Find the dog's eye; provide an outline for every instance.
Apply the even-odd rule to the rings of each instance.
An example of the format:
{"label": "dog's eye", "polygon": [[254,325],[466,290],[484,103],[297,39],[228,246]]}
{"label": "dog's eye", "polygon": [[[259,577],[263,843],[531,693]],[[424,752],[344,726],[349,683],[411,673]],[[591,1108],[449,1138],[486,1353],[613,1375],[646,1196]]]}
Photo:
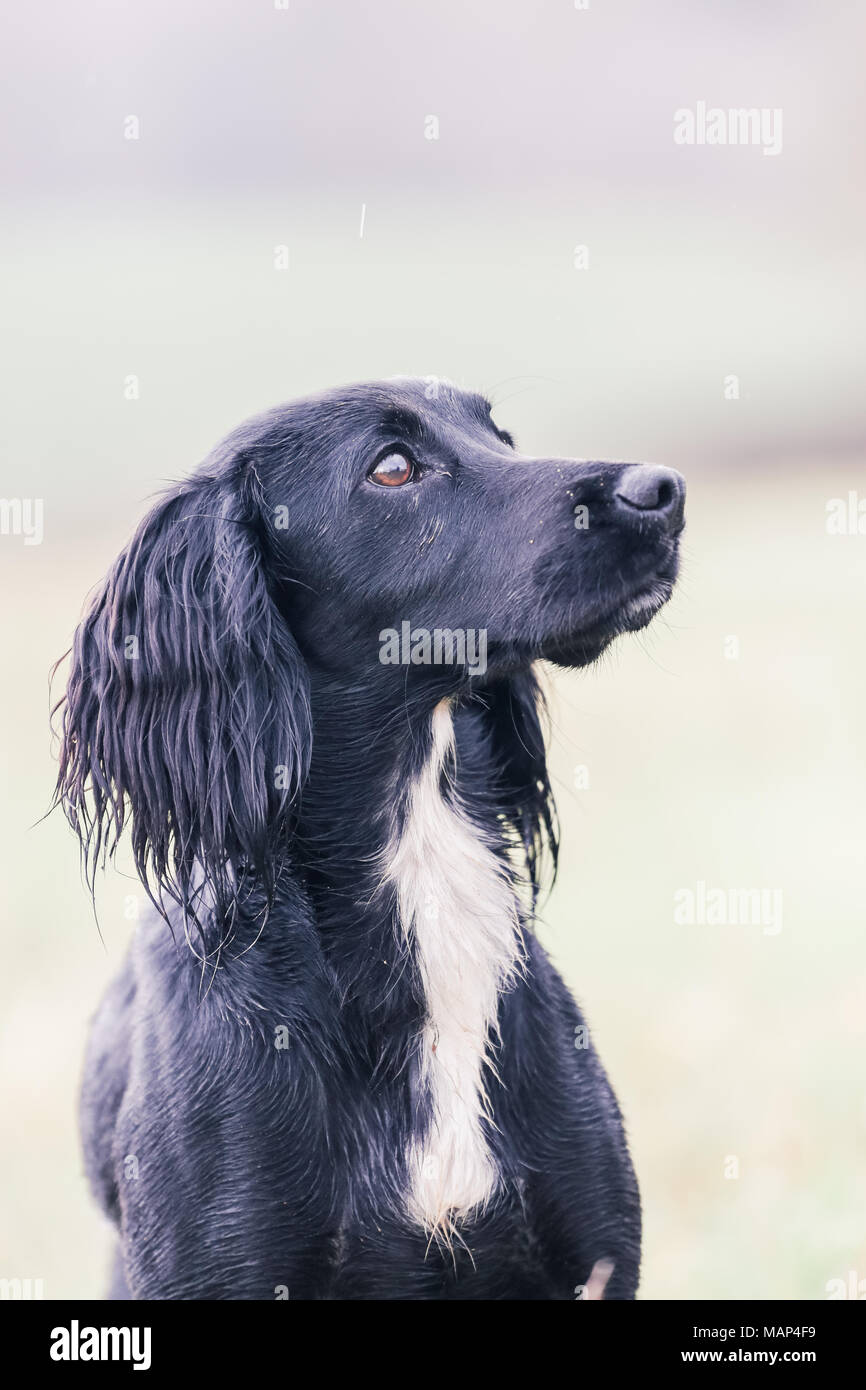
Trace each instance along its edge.
{"label": "dog's eye", "polygon": [[390,487],[401,486],[412,480],[415,475],[415,464],[411,459],[402,453],[390,452],[378,460],[368,474],[370,481],[381,485]]}

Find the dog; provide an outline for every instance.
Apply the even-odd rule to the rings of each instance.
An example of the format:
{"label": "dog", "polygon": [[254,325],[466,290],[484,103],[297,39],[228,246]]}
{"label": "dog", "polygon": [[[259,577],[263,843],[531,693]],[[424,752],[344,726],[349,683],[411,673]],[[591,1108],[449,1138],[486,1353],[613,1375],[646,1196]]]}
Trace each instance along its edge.
{"label": "dog", "polygon": [[576,1004],[533,933],[533,906],[558,843],[535,662],[586,667],[619,635],[645,627],[673,591],[684,512],[684,480],[670,468],[527,457],[493,420],[488,400],[447,384],[401,378],[328,391],[275,409],[244,424],[150,511],[100,587],[76,633],[62,715],[57,795],[79,838],[89,887],[127,830],[137,869],[153,905],[92,1023],[80,1103],[88,1181],[119,1234],[111,1296],[150,1299],[550,1300],[635,1297],[640,1265],[640,1198],[617,1103]]}

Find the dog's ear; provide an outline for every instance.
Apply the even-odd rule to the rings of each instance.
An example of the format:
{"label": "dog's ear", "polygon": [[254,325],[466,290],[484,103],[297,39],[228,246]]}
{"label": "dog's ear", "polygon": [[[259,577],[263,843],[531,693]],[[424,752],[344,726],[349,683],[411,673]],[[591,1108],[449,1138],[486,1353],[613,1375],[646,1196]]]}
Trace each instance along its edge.
{"label": "dog's ear", "polygon": [[534,902],[540,889],[545,853],[550,857],[551,878],[555,877],[558,852],[558,831],[555,807],[547,767],[542,719],[545,709],[543,696],[534,672],[530,669],[491,683],[484,691],[484,702],[487,708],[493,755],[497,769],[497,803],[515,832],[524,855]]}
{"label": "dog's ear", "polygon": [[311,737],[307,674],[295,641],[273,601],[262,560],[262,521],[253,469],[235,467],[198,475],[156,505],[110,571],[76,633],[67,692],[57,709],[62,711],[60,769],[55,796],[79,836],[91,891],[97,867],[113,855],[127,820],[137,869],[151,897],[165,914],[166,898],[180,905],[185,922],[200,920],[195,907],[206,902],[222,930],[228,930],[242,899],[252,892],[269,907],[285,853],[292,805],[308,769]]}

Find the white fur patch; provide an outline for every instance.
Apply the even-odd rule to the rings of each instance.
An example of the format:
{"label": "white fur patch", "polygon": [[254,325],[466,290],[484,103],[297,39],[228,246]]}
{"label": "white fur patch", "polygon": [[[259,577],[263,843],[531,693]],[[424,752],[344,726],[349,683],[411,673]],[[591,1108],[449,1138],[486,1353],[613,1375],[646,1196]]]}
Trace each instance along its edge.
{"label": "white fur patch", "polygon": [[410,1154],[412,1181],[409,1213],[431,1231],[449,1234],[455,1220],[486,1202],[497,1188],[498,1174],[481,1127],[481,1118],[491,1110],[484,1082],[484,1067],[494,1067],[487,1042],[492,1028],[495,1034],[499,993],[513,982],[525,960],[516,898],[503,866],[460,807],[442,793],[441,780],[455,749],[450,704],[443,700],[433,713],[431,757],[411,788],[405,826],[388,854],[385,877],[396,887],[401,926],[413,946],[425,993],[428,1017],[422,1040],[422,1074],[432,1100],[432,1120],[425,1142]]}

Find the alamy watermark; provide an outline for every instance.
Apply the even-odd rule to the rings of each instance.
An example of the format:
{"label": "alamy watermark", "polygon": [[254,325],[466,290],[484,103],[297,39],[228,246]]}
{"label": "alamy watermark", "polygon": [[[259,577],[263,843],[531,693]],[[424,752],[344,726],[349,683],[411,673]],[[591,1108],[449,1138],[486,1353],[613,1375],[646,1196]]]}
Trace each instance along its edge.
{"label": "alamy watermark", "polygon": [[852,1269],[847,1272],[847,1278],[835,1278],[828,1280],[824,1287],[828,1301],[843,1300],[861,1301],[866,1300],[866,1278],[860,1278],[858,1271]]}
{"label": "alamy watermark", "polygon": [[0,498],[0,536],[22,536],[24,545],[36,546],[41,544],[43,539],[43,498]]}
{"label": "alamy watermark", "polygon": [[825,505],[826,518],[825,522],[826,532],[831,535],[866,535],[866,497],[861,497],[856,490],[849,490],[846,498],[830,498]]}
{"label": "alamy watermark", "polygon": [[726,888],[711,887],[700,879],[693,888],[678,888],[674,894],[674,922],[678,925],[736,926],[741,925],[761,926],[765,935],[776,935],[781,932],[783,923],[783,894],[780,888]]}
{"label": "alamy watermark", "polygon": [[151,1364],[151,1328],[138,1326],[81,1326],[77,1319],[73,1319],[69,1326],[56,1326],[51,1333],[50,1358],[55,1361],[131,1362],[134,1371],[150,1369]]}
{"label": "alamy watermark", "polygon": [[20,1301],[41,1300],[45,1299],[44,1282],[42,1278],[5,1278],[0,1278],[0,1301]]}
{"label": "alamy watermark", "polygon": [[470,675],[483,675],[487,668],[487,629],[412,628],[411,622],[403,621],[399,630],[391,628],[379,631],[379,661],[384,665],[454,665],[464,667]]}
{"label": "alamy watermark", "polygon": [[695,108],[679,108],[674,113],[673,140],[677,145],[746,145],[761,146],[763,154],[773,156],[781,154],[783,113],[781,108],[729,108],[709,107],[705,101],[697,101]]}

